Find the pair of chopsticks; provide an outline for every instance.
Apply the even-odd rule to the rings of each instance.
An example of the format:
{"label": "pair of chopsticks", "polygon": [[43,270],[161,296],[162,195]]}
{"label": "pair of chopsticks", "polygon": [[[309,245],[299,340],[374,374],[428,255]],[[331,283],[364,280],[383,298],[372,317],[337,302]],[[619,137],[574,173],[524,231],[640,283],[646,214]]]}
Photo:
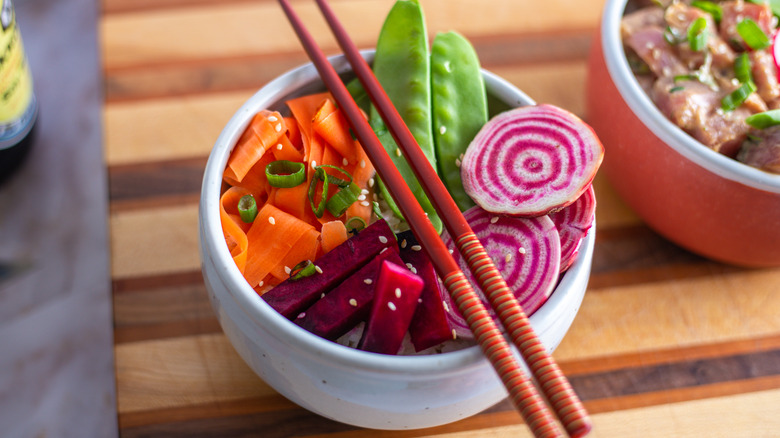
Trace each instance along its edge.
{"label": "pair of chopsticks", "polygon": [[[593,427],[588,415],[570,384],[536,335],[526,315],[470,227],[369,67],[325,0],[316,0],[353,69],[403,153],[460,251],[490,302],[567,433],[573,437],[585,436]],[[512,401],[536,437],[562,436],[558,425],[533,383],[523,372],[506,340],[433,227],[338,75],[287,0],[278,0],[323,81],[344,113],[355,134],[428,256],[469,326],[482,350],[502,380]]]}

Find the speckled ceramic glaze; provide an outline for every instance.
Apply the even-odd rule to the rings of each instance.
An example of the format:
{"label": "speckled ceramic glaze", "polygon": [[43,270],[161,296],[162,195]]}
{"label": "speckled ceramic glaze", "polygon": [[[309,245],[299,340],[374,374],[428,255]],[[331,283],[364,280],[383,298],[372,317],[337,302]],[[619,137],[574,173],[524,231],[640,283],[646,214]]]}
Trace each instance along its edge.
{"label": "speckled ceramic glaze", "polygon": [[605,147],[604,171],[617,192],[648,225],[665,237],[681,246],[706,257],[733,264],[748,266],[780,266],[780,175],[771,174],[745,165],[715,152],[692,138],[664,117],[641,88],[629,68],[620,40],[620,22],[627,0],[607,0],[598,35],[594,38],[589,61],[586,100],[588,121],[596,131]]}
{"label": "speckled ceramic glaze", "polygon": [[[507,394],[493,369],[477,347],[436,355],[408,357],[380,355],[351,349],[320,338],[300,328],[274,311],[250,288],[233,262],[224,240],[219,218],[219,199],[222,174],[232,147],[254,114],[262,108],[281,108],[282,102],[292,96],[321,90],[322,86],[314,68],[307,65],[287,73],[265,86],[243,105],[228,123],[216,142],[206,167],[201,195],[199,217],[202,270],[213,308],[226,335],[246,363],[270,386],[297,404],[318,414],[348,424],[377,429],[401,429],[430,427],[455,421],[475,414],[502,400]],[[549,300],[530,319],[541,340],[551,351],[559,344],[578,311],[588,282],[594,241],[593,230],[583,242],[578,260],[563,277],[560,284]],[[502,79],[486,72],[485,77],[492,104],[508,107],[532,104],[527,96]],[[339,73],[350,70],[342,57],[332,60]]]}

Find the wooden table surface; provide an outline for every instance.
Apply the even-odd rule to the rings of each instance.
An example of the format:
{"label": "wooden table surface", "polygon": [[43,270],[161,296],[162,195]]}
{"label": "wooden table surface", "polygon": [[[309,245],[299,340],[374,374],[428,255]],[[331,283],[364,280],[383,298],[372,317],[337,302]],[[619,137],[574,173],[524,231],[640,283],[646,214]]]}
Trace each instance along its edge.
{"label": "wooden table surface", "polygon": [[[221,128],[242,102],[273,77],[307,60],[275,0],[104,0],[98,25],[104,76],[104,145],[109,184],[109,220],[114,316],[118,422],[121,436],[416,437],[528,436],[528,430],[506,401],[478,415],[438,428],[399,432],[366,431],[324,419],[293,404],[271,389],[242,362],[223,334],[210,307],[200,273],[197,243],[197,199],[205,160]],[[585,300],[572,328],[554,355],[594,418],[596,437],[778,436],[780,425],[780,269],[749,270],[711,262],[674,246],[646,227],[614,194],[607,180],[596,178],[598,231],[592,274]],[[538,101],[559,105],[587,119],[584,107],[584,87],[588,52],[604,0],[422,0],[430,32],[458,30],[472,40],[484,66],[508,79]],[[372,47],[392,0],[332,0],[332,5],[361,49]],[[292,3],[329,53],[338,51],[312,1],[299,0]]]}

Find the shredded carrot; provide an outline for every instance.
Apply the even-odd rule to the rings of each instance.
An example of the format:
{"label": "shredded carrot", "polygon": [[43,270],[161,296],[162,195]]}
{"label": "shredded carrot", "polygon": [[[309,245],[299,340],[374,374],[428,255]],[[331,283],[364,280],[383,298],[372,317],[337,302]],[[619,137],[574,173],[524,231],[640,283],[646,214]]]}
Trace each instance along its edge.
{"label": "shredded carrot", "polygon": [[282,280],[289,278],[290,274],[286,269],[291,269],[300,263],[307,260],[314,261],[317,255],[318,247],[318,241],[321,234],[317,231],[312,229],[303,233],[300,237],[294,244],[291,249],[271,271],[270,274],[277,279]]}
{"label": "shredded carrot", "polygon": [[[273,189],[268,201],[280,209],[296,217],[304,220],[311,224],[311,220],[307,215],[307,211],[311,212],[307,195],[308,187],[305,183],[297,186],[289,188],[273,188]],[[315,217],[312,212],[311,217]]]}
{"label": "shredded carrot", "polygon": [[[303,235],[312,231],[316,231],[313,226],[267,203],[259,211],[252,226],[246,236],[248,240],[248,245],[244,275],[249,284],[253,287],[257,286],[266,276],[274,271],[282,262]],[[316,252],[316,247],[312,250]]]}
{"label": "shredded carrot", "polygon": [[292,117],[284,117],[285,123],[288,130],[288,134],[287,135],[292,145],[298,150],[302,150],[303,146],[301,138],[301,132],[300,127],[297,121]]}
{"label": "shredded carrot", "polygon": [[[321,105],[323,101],[331,97],[330,93],[326,92],[316,94],[308,95],[292,99],[285,103],[290,109],[294,118],[298,121],[302,137],[307,138],[311,138],[312,128],[312,121],[317,110]],[[308,156],[305,160],[309,161]]]}
{"label": "shredded carrot", "polygon": [[334,248],[344,242],[348,239],[348,235],[346,227],[342,221],[338,220],[335,220],[322,224],[321,235],[321,241],[322,249],[325,253],[329,252]]}
{"label": "shredded carrot", "polygon": [[242,187],[250,191],[255,197],[258,206],[266,201],[271,191],[271,187],[265,173],[265,167],[275,160],[273,154],[265,154],[261,159],[257,161],[247,173],[241,181],[236,180],[226,171],[224,177],[225,182],[232,186],[238,187]]}
{"label": "shredded carrot", "polygon": [[356,158],[355,142],[351,134],[349,126],[346,119],[340,110],[335,105],[331,99],[325,99],[315,114],[312,123],[312,127],[313,131],[320,135],[326,142],[330,146],[349,162],[353,162]]}
{"label": "shredded carrot", "polygon": [[248,240],[246,231],[242,225],[243,221],[234,219],[229,211],[237,210],[238,200],[245,195],[250,193],[248,190],[237,187],[231,187],[223,193],[220,199],[220,219],[225,239],[234,261],[241,272],[244,273],[247,258]]}
{"label": "shredded carrot", "polygon": [[232,151],[227,166],[230,171],[230,177],[240,182],[254,165],[263,157],[266,151],[277,144],[277,139],[286,133],[285,123],[280,113],[264,110],[256,114]]}
{"label": "shredded carrot", "polygon": [[272,154],[276,160],[283,160],[299,162],[303,162],[303,153],[294,146],[287,136],[283,136],[278,139],[276,146],[272,148]]}

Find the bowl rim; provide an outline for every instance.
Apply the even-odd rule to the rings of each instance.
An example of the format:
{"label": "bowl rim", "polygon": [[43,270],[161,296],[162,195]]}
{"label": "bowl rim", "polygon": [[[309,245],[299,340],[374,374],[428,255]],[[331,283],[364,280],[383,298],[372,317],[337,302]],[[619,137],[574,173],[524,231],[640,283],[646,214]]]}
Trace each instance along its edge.
{"label": "bowl rim", "polygon": [[780,193],[780,174],[774,174],[749,166],[715,151],[696,140],[664,116],[641,87],[631,71],[624,53],[620,31],[620,21],[629,0],[607,0],[602,16],[599,35],[602,51],[609,75],[625,102],[636,116],[663,142],[686,158],[708,171],[732,181],[751,187],[773,193]]}
{"label": "bowl rim", "polygon": [[[275,336],[284,341],[296,343],[309,354],[343,366],[375,372],[403,374],[416,373],[445,374],[461,367],[472,367],[488,364],[477,345],[446,353],[426,355],[386,355],[362,351],[326,340],[292,323],[269,306],[246,282],[235,264],[224,241],[219,214],[219,197],[223,172],[232,146],[255,113],[264,107],[260,104],[276,95],[274,88],[296,87],[307,82],[317,73],[312,64],[308,63],[284,73],[261,88],[237,110],[222,130],[209,156],[203,175],[199,208],[199,216],[202,253],[202,260],[207,257],[217,265],[216,270],[228,292],[256,324],[273,328]],[[592,256],[595,239],[595,217],[593,224],[581,243],[577,260],[563,275],[551,296],[530,318],[533,326],[551,315],[563,313],[567,295],[555,291],[571,289],[575,282],[587,282]],[[517,94],[517,104],[531,105],[536,103],[523,92],[504,79],[483,69],[487,89],[505,88]],[[349,67],[342,54],[328,58],[340,74],[348,71]],[[372,50],[362,51],[364,57],[370,60],[373,54]]]}

